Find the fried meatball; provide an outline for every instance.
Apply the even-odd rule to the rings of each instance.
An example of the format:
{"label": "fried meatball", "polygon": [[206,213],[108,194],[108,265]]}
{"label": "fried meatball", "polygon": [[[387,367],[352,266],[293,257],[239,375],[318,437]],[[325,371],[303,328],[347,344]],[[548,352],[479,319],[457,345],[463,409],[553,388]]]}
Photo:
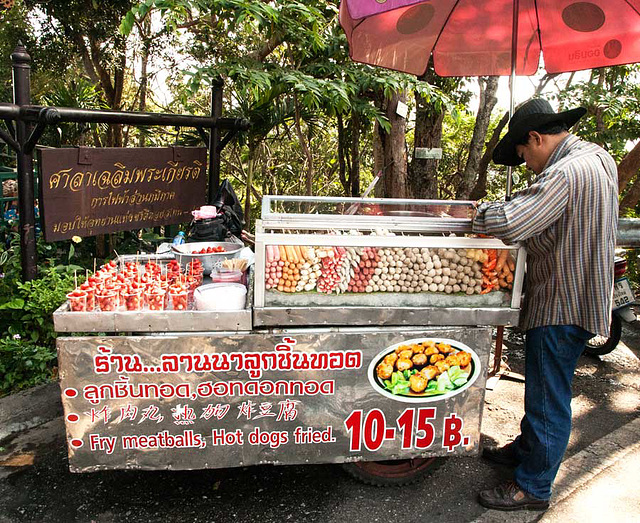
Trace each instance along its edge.
{"label": "fried meatball", "polygon": [[444,361],[442,360],[441,361],[437,361],[434,365],[438,370],[440,374],[441,373],[447,371],[450,367],[451,366]]}
{"label": "fried meatball", "polygon": [[428,381],[421,373],[417,373],[410,376],[409,381],[411,390],[416,393],[420,393],[424,391],[427,387]]}
{"label": "fried meatball", "polygon": [[386,363],[380,363],[376,368],[377,376],[381,379],[390,379],[392,374],[394,370],[394,366]]}
{"label": "fried meatball", "polygon": [[403,351],[410,349],[410,347],[406,345],[400,345],[395,349],[395,353],[398,354],[399,354]]}
{"label": "fried meatball", "polygon": [[435,366],[431,365],[426,367],[425,367],[419,372],[428,380],[430,380],[436,377],[439,373],[438,369]]}
{"label": "fried meatball", "polygon": [[441,354],[433,354],[435,355],[431,355],[429,361],[432,365],[439,361],[441,361],[445,359],[445,356]]}
{"label": "fried meatball", "polygon": [[439,353],[438,349],[434,346],[430,346],[425,349],[424,354],[428,356],[432,355],[439,354]]}
{"label": "fried meatball", "polygon": [[411,369],[413,367],[413,363],[410,359],[406,358],[399,358],[396,364],[396,366],[397,370],[402,372],[402,371]]}
{"label": "fried meatball", "polygon": [[414,365],[422,367],[428,363],[428,358],[425,354],[421,353],[416,353],[418,354],[414,354],[414,355],[411,359],[414,364]]}
{"label": "fried meatball", "polygon": [[423,353],[425,349],[425,347],[421,344],[412,344],[411,347],[414,353],[414,354]]}
{"label": "fried meatball", "polygon": [[395,365],[396,362],[398,358],[398,356],[396,353],[392,353],[388,355],[383,359],[383,362],[392,366]]}
{"label": "fried meatball", "polygon": [[460,366],[460,363],[459,358],[457,354],[451,354],[446,357],[444,361],[451,366]]}
{"label": "fried meatball", "polygon": [[451,347],[451,345],[443,343],[440,343],[436,345],[440,353],[445,354],[449,354],[456,351],[455,350],[455,349]]}
{"label": "fried meatball", "polygon": [[404,359],[411,359],[413,355],[413,351],[414,350],[408,349],[399,353],[399,358]]}
{"label": "fried meatball", "polygon": [[471,354],[467,352],[463,351],[461,351],[457,353],[458,358],[460,367],[464,367],[468,366],[471,362]]}
{"label": "fried meatball", "polygon": [[427,340],[423,342],[422,341],[423,346],[428,347],[435,347],[436,345],[435,341],[431,340]]}

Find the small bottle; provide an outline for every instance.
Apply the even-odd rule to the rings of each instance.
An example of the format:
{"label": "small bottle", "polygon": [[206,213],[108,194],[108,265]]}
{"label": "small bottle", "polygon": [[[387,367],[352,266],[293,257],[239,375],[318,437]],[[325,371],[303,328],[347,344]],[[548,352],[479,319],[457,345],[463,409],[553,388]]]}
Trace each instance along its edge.
{"label": "small bottle", "polygon": [[185,243],[185,234],[183,231],[179,231],[179,232],[174,238],[172,242],[172,245],[177,246]]}

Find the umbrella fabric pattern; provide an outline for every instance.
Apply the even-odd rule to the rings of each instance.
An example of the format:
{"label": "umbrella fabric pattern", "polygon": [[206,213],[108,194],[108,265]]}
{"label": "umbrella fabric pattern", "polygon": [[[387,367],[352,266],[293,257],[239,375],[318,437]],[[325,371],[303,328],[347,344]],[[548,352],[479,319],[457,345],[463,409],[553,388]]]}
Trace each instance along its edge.
{"label": "umbrella fabric pattern", "polygon": [[542,53],[546,72],[557,73],[640,62],[640,0],[435,0],[427,1],[405,0],[342,0],[340,7],[340,22],[348,38],[351,58],[356,61],[418,75],[424,74],[432,53],[436,73],[441,76],[499,76],[512,74],[512,40],[515,33],[517,41],[515,75],[532,75],[537,72]]}

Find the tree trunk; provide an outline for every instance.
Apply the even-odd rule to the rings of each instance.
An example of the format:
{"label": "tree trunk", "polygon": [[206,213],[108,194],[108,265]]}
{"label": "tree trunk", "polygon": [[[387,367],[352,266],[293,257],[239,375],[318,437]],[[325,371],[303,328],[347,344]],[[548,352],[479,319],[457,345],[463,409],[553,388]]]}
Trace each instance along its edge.
{"label": "tree trunk", "polygon": [[[477,181],[469,196],[470,200],[478,200],[484,198],[486,194],[487,175],[488,167],[492,158],[493,150],[499,141],[502,131],[507,124],[509,119],[509,114],[507,110],[494,130],[490,139],[486,145],[486,149],[479,163]],[[546,74],[540,81],[535,90],[533,97],[539,96],[542,91],[553,78],[557,77],[559,73]],[[568,87],[573,76],[571,76],[567,84]]]}
{"label": "tree trunk", "polygon": [[[442,144],[442,126],[445,114],[438,106],[423,99],[421,95],[416,92],[416,120],[414,138],[414,148],[439,148]],[[438,177],[437,172],[439,160],[435,159],[421,159],[415,158],[415,152],[409,166],[409,175],[410,193],[412,197],[417,198],[437,199],[439,197],[438,190]],[[439,88],[442,93],[449,94],[459,87],[460,80],[456,78],[442,78],[435,74],[431,60],[427,69],[421,80]]]}
{"label": "tree trunk", "polygon": [[250,143],[249,146],[249,153],[248,158],[249,158],[247,170],[245,195],[244,208],[245,230],[250,230],[251,222],[251,196],[253,177],[255,166],[257,148],[256,144]]}
{"label": "tree trunk", "polygon": [[469,148],[469,155],[464,169],[462,173],[462,181],[456,191],[456,199],[468,199],[478,177],[480,164],[486,136],[490,122],[491,113],[497,102],[496,94],[498,86],[498,77],[493,76],[478,79],[480,87],[479,107]]}
{"label": "tree trunk", "polygon": [[619,191],[621,194],[630,181],[637,175],[640,168],[640,140],[625,156],[620,162],[618,166],[618,177]]}
{"label": "tree trunk", "polygon": [[[85,70],[91,79],[99,84],[109,108],[115,110],[120,110],[121,106],[126,66],[126,42],[123,38],[119,43],[120,56],[112,76],[110,71],[101,63],[101,43],[90,35],[87,36],[88,44],[82,36],[76,37],[76,43],[79,48]],[[109,124],[105,146],[110,147],[123,147],[123,126],[119,124]]]}
{"label": "tree trunk", "polygon": [[490,163],[494,149],[499,141],[501,133],[508,121],[509,117],[509,113],[505,112],[501,120],[494,130],[490,139],[487,143],[485,152],[479,163],[477,180],[475,186],[469,195],[469,199],[474,200],[478,200],[484,198],[487,193],[486,188],[488,167]]}
{"label": "tree trunk", "polygon": [[[442,127],[445,114],[427,102],[420,96],[416,94],[416,116],[414,144],[414,148],[439,148],[442,143]],[[438,182],[437,171],[439,160],[415,158],[415,153],[409,167],[409,178],[411,197],[422,199],[438,199]]]}
{"label": "tree trunk", "polygon": [[305,193],[308,197],[312,195],[312,186],[314,175],[313,157],[301,128],[301,121],[300,108],[296,94],[294,93],[293,97],[295,110],[295,120],[294,125],[297,137],[306,159],[307,169],[305,185]]}
{"label": "tree trunk", "polygon": [[622,211],[635,208],[640,200],[640,142],[638,142],[631,151],[627,153],[618,166],[619,188],[620,194],[632,182],[620,204],[620,210]]}
{"label": "tree trunk", "polygon": [[351,119],[351,162],[348,182],[350,186],[350,195],[354,197],[360,196],[360,120],[357,113],[353,112]]}
{"label": "tree trunk", "polygon": [[337,117],[338,153],[338,171],[339,177],[345,196],[349,195],[349,184],[347,179],[346,158],[346,139],[344,125],[342,115],[338,112]]}
{"label": "tree trunk", "polygon": [[636,178],[631,186],[620,203],[620,212],[635,208],[640,200],[640,177],[636,177]]}
{"label": "tree trunk", "polygon": [[[141,33],[141,37],[143,40],[141,59],[141,74],[139,104],[139,111],[143,113],[146,109],[148,85],[148,64],[151,44],[149,36],[150,24],[150,17],[146,16],[142,22]],[[139,136],[138,145],[140,147],[145,147],[145,134],[141,132]]]}
{"label": "tree trunk", "polygon": [[390,97],[383,99],[381,109],[390,123],[390,132],[388,133],[377,124],[373,142],[378,142],[374,147],[374,165],[376,173],[382,171],[382,180],[376,187],[376,194],[381,197],[394,198],[408,198],[407,161],[405,135],[407,121],[396,113],[398,102],[406,100],[406,93],[401,91],[393,93]]}

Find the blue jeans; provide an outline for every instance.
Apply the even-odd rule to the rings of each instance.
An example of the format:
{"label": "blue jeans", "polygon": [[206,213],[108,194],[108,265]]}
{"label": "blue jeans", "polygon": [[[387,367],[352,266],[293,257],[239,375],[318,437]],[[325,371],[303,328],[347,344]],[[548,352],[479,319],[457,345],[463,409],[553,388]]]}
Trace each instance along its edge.
{"label": "blue jeans", "polygon": [[521,433],[514,442],[514,449],[520,462],[514,473],[515,482],[524,490],[539,499],[549,499],[551,495],[551,486],[557,473],[569,440],[571,429],[571,418],[572,378],[579,358],[585,346],[585,342],[593,336],[588,331],[573,325],[559,325],[538,327],[527,331],[525,345],[525,414],[521,422]]}

